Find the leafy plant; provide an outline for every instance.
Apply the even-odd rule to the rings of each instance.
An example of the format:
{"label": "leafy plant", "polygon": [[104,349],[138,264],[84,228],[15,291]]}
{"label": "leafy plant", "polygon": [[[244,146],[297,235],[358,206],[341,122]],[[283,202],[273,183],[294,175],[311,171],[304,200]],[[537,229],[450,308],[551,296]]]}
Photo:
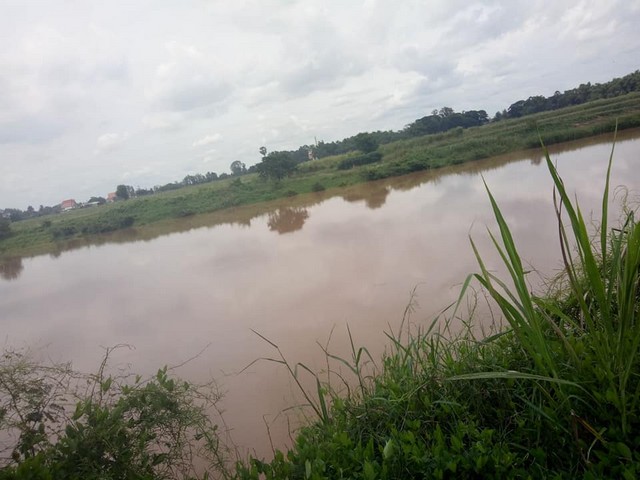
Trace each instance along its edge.
{"label": "leafy plant", "polygon": [[0,474],[0,479],[69,479],[117,479],[124,478],[153,479],[196,478],[205,471],[227,479],[228,449],[221,440],[221,435],[211,416],[220,397],[214,384],[198,385],[173,378],[165,366],[154,377],[144,380],[138,375],[132,381],[129,376],[110,376],[106,374],[107,360],[113,349],[109,349],[98,372],[93,375],[82,375],[71,370],[69,365],[43,365],[32,360],[29,355],[13,352],[5,353],[0,374],[1,423],[3,435],[16,438],[10,456]]}

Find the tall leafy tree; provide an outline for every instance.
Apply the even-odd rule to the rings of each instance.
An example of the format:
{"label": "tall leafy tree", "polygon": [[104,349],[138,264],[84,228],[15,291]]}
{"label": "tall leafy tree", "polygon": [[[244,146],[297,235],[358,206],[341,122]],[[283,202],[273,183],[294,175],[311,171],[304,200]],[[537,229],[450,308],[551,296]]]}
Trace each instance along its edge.
{"label": "tall leafy tree", "polygon": [[230,169],[233,175],[240,175],[244,173],[246,173],[246,165],[242,162],[237,160],[233,162],[232,162],[230,166]]}
{"label": "tall leafy tree", "polygon": [[115,192],[117,197],[123,200],[125,200],[129,199],[130,195],[129,194],[129,190],[126,185],[118,185]]}
{"label": "tall leafy tree", "polygon": [[262,178],[268,178],[276,180],[280,180],[290,175],[295,170],[296,166],[295,160],[292,157],[288,152],[273,152],[263,158],[261,163],[257,165],[256,169]]}

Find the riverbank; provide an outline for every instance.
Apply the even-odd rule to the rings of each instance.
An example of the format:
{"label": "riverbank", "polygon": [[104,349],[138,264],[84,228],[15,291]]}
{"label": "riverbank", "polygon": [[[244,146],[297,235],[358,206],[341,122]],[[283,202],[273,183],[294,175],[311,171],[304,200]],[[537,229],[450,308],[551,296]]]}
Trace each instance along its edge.
{"label": "riverbank", "polygon": [[343,170],[338,169],[339,163],[353,154],[325,158],[300,164],[293,175],[278,182],[266,181],[253,174],[134,199],[113,204],[71,211],[55,215],[11,223],[12,235],[0,242],[0,257],[8,258],[60,252],[68,245],[98,242],[105,233],[143,227],[174,218],[180,218],[227,209],[231,207],[260,203],[307,193],[333,189],[422,170],[430,170],[475,161],[492,156],[538,147],[539,141],[538,132],[550,144],[596,135],[613,130],[617,119],[621,129],[640,126],[640,94],[630,94],[624,96],[512,120],[507,120],[468,129],[458,129],[442,134],[424,136],[381,146],[378,151],[384,156],[379,163]]}

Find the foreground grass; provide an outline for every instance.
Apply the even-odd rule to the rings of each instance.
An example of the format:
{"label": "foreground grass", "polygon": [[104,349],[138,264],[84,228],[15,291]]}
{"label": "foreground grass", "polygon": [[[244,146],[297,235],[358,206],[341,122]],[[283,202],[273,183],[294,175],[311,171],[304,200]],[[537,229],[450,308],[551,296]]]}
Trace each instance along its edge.
{"label": "foreground grass", "polygon": [[548,144],[583,138],[612,131],[618,118],[620,129],[640,126],[640,94],[635,93],[612,99],[600,100],[578,106],[490,124],[465,130],[457,129],[441,134],[419,137],[379,147],[384,158],[379,163],[339,171],[338,164],[353,154],[325,158],[300,164],[294,175],[276,183],[265,181],[254,174],[181,189],[109,205],[67,212],[57,215],[18,222],[11,225],[13,235],[0,241],[0,256],[5,258],[58,252],[78,239],[95,238],[108,232],[153,224],[167,219],[187,217],[243,205],[254,204],[325,189],[333,189],[368,181],[469,162],[493,156],[538,147],[538,129]]}
{"label": "foreground grass", "polygon": [[[317,392],[304,394],[318,419],[300,431],[292,448],[285,453],[278,451],[270,462],[254,459],[238,465],[237,479],[295,479],[502,478],[637,478],[640,473],[640,374],[638,309],[640,254],[640,226],[628,211],[620,227],[611,229],[608,224],[608,173],[603,197],[601,233],[593,243],[578,205],[573,203],[547,154],[547,165],[555,183],[565,273],[558,291],[542,297],[531,295],[519,254],[496,201],[489,192],[500,234],[492,237],[510,276],[500,280],[485,268],[481,254],[475,249],[481,271],[466,281],[462,293],[475,278],[498,305],[508,328],[478,340],[471,325],[456,335],[436,320],[427,328],[401,339],[402,331],[390,336],[392,347],[379,370],[366,370],[367,351],[353,348],[353,357],[347,360],[327,355],[343,371],[328,369],[338,379],[351,372],[357,384],[346,391],[318,380]],[[283,360],[295,377],[296,370]]]}

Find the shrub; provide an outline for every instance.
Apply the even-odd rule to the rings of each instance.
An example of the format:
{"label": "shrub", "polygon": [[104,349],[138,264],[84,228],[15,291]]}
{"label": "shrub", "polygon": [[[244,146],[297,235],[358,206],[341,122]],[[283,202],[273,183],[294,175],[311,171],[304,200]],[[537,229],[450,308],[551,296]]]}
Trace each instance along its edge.
{"label": "shrub", "polygon": [[2,217],[0,217],[0,240],[7,238],[11,235],[11,223],[9,219]]}
{"label": "shrub", "polygon": [[369,153],[357,156],[347,158],[340,161],[337,167],[340,170],[344,170],[349,169],[355,166],[365,165],[377,162],[381,160],[383,156],[382,153],[373,151]]}
{"label": "shrub", "polygon": [[[17,433],[17,441],[9,458],[0,472],[0,479],[157,479],[196,478],[195,465],[197,460],[212,473],[225,471],[226,451],[219,439],[216,426],[208,415],[220,398],[213,384],[199,386],[170,377],[165,366],[155,376],[145,380],[138,376],[132,380],[130,375],[113,377],[106,374],[105,369],[108,356],[113,349],[109,349],[101,368],[96,374],[86,375],[72,371],[68,365],[41,364],[32,360],[28,354],[5,351],[0,360],[0,400],[3,414],[0,423],[4,439],[11,439],[10,433]],[[66,400],[80,396],[74,411],[67,411],[64,407]]]}

